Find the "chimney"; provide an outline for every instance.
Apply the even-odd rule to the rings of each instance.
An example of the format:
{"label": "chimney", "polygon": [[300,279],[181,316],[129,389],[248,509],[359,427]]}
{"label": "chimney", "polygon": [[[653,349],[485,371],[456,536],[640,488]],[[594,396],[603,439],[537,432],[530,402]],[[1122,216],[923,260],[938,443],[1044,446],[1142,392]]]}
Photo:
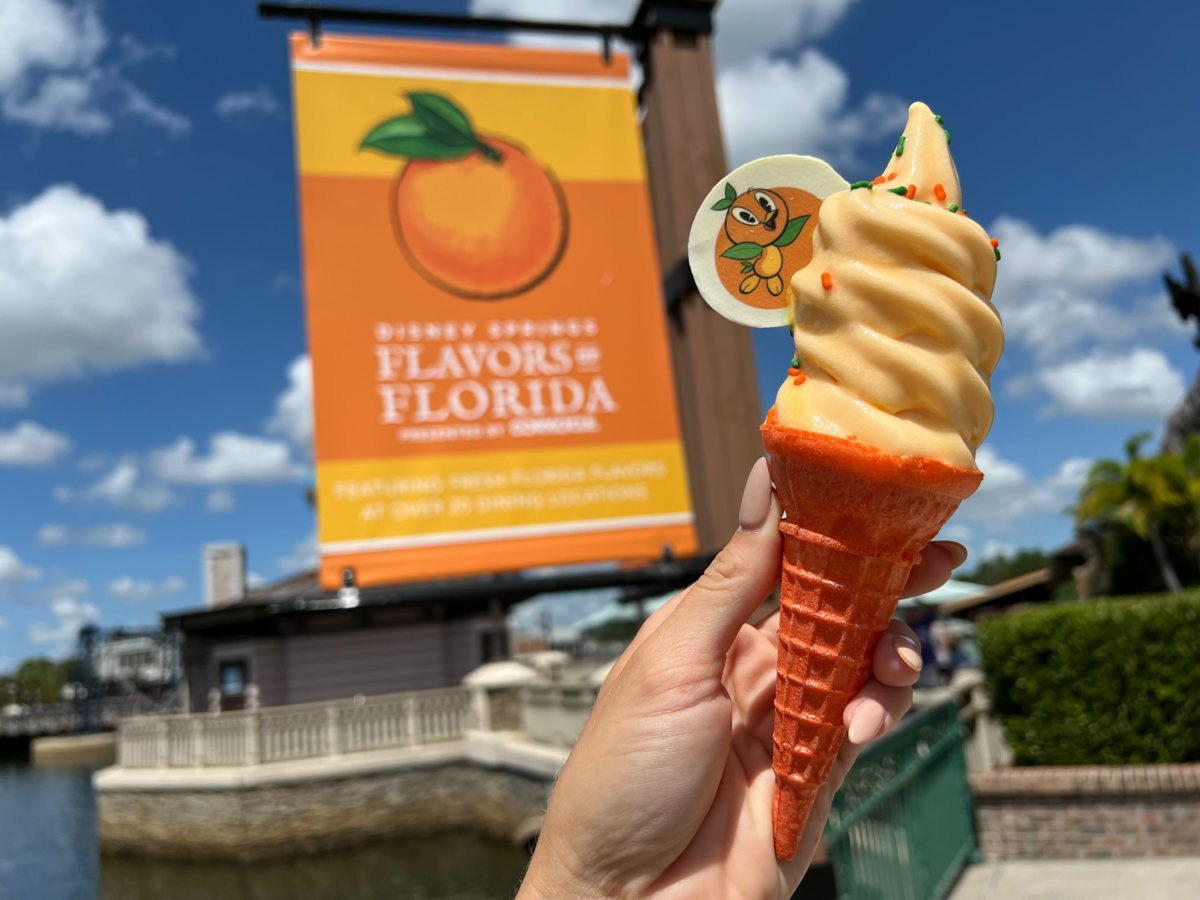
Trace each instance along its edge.
{"label": "chimney", "polygon": [[245,594],[246,555],[244,546],[236,543],[205,544],[203,568],[205,600],[206,607],[213,608],[227,606],[241,601]]}

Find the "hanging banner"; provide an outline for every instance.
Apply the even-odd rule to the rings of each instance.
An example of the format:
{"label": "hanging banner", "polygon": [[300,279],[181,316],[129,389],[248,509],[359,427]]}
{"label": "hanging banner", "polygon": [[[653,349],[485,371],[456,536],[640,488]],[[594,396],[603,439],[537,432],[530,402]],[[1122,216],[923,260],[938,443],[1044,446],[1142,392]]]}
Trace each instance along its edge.
{"label": "hanging banner", "polygon": [[297,34],[291,42],[309,335],[314,384],[316,470],[322,581],[328,587],[341,585],[343,569],[353,569],[359,585],[606,560],[636,560],[697,550],[676,407],[640,132],[626,57],[501,46],[323,36],[318,48]]}

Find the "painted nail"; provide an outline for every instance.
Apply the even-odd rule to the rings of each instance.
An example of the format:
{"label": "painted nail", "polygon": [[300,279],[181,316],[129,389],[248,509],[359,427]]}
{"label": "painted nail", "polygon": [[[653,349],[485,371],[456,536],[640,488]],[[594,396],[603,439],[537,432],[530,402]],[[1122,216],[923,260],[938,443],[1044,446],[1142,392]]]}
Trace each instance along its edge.
{"label": "painted nail", "polygon": [[952,568],[957,568],[965,562],[968,556],[968,552],[966,547],[959,543],[954,541],[937,541],[936,543],[943,548],[950,558]]}
{"label": "painted nail", "polygon": [[746,483],[739,512],[739,523],[742,530],[756,533],[765,523],[771,507],[771,483],[770,476],[765,458],[760,458],[752,468]]}
{"label": "painted nail", "polygon": [[894,650],[903,662],[915,672],[920,672],[923,666],[922,657],[918,646],[914,640],[904,635],[893,635],[891,639]]}
{"label": "painted nail", "polygon": [[848,738],[852,744],[862,745],[876,738],[882,730],[884,725],[884,709],[877,703],[862,703],[851,719],[848,730]]}

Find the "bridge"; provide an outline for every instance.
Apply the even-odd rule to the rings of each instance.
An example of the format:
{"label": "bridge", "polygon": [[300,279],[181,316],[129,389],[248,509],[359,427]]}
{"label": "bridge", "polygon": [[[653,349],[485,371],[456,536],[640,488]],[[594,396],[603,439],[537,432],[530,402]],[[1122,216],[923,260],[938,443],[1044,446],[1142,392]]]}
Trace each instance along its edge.
{"label": "bridge", "polygon": [[96,703],[82,703],[66,702],[54,704],[37,704],[25,706],[10,705],[0,710],[0,738],[28,738],[115,729],[120,719],[134,715],[139,711],[135,698],[106,698]]}

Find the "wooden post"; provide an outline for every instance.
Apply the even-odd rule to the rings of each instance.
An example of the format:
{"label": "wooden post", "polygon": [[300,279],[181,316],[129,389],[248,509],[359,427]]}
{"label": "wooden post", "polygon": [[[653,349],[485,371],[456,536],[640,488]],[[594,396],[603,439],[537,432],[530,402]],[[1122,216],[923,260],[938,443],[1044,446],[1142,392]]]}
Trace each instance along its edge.
{"label": "wooden post", "polygon": [[737,525],[741,493],[751,465],[761,455],[759,395],[750,329],[728,321],[711,310],[695,290],[687,264],[687,237],[696,209],[710,188],[728,171],[718,116],[711,45],[711,19],[716,0],[643,0],[634,22],[648,31],[644,68],[644,130],[651,194],[663,274],[676,296],[665,298],[670,306],[669,331],[697,532],[701,550],[711,552],[723,546]]}

